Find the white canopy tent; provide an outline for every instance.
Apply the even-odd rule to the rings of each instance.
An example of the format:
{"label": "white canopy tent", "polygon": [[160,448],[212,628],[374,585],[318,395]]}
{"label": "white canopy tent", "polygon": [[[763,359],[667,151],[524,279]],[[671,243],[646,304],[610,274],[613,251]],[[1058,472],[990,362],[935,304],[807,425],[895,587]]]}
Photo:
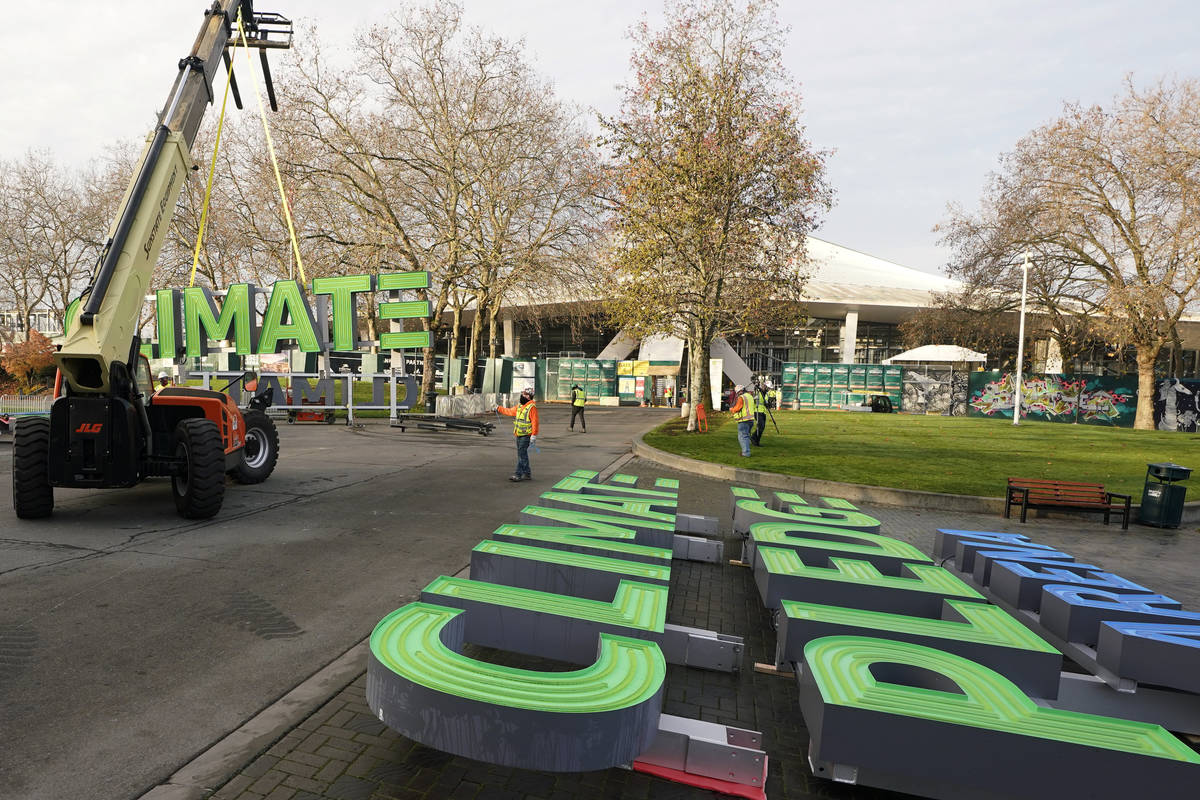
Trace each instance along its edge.
{"label": "white canopy tent", "polygon": [[986,362],[987,354],[976,352],[966,348],[952,345],[925,345],[883,360],[883,364],[923,362],[936,363]]}

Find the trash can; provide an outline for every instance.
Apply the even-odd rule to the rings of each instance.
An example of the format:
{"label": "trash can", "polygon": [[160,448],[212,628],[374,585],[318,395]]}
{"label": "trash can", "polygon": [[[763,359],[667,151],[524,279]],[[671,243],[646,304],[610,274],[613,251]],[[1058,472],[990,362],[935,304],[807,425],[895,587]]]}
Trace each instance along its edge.
{"label": "trash can", "polygon": [[1138,515],[1138,521],[1143,524],[1159,527],[1178,528],[1181,522],[1186,488],[1176,483],[1190,477],[1191,468],[1167,462],[1148,464],[1147,475]]}
{"label": "trash can", "polygon": [[425,401],[426,413],[432,414],[436,414],[436,401],[438,394],[436,390],[432,390],[425,394]]}

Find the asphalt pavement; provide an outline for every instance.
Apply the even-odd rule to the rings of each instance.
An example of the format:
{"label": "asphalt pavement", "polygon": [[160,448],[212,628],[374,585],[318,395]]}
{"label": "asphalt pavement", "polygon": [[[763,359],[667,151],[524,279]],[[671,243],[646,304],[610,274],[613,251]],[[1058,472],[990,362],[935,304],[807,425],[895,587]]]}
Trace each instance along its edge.
{"label": "asphalt pavement", "polygon": [[340,425],[280,424],[281,456],[273,477],[259,486],[229,485],[220,515],[200,523],[176,515],[168,481],[154,480],[124,491],[57,490],[55,514],[47,520],[18,521],[11,508],[11,445],[0,444],[0,684],[0,797],[7,799],[137,798],[361,641],[381,617],[408,601],[433,577],[462,570],[474,545],[565,473],[577,468],[600,469],[628,450],[631,436],[672,413],[656,409],[588,409],[588,434],[567,432],[567,407],[543,407],[539,452],[531,453],[534,481],[510,484],[516,454],[508,419],[499,418],[494,434],[393,429],[379,419],[356,431]]}

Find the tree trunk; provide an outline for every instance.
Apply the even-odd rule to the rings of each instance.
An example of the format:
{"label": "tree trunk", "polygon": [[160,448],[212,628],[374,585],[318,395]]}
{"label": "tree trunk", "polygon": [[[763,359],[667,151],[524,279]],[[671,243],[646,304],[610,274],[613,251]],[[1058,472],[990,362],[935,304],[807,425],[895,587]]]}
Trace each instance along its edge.
{"label": "tree trunk", "polygon": [[1170,365],[1168,375],[1171,377],[1184,377],[1182,364],[1183,354],[1182,340],[1179,334],[1177,326],[1172,326],[1171,333]]}
{"label": "tree trunk", "polygon": [[708,339],[701,334],[691,332],[687,341],[689,357],[688,393],[689,411],[687,430],[691,432],[697,430],[698,404],[707,403],[709,398],[709,344]]}
{"label": "tree trunk", "polygon": [[499,307],[497,306],[495,310],[489,310],[488,318],[489,332],[489,358],[494,359],[497,357],[497,323],[498,319]]}
{"label": "tree trunk", "polygon": [[1134,428],[1138,430],[1154,430],[1153,412],[1155,393],[1155,386],[1154,367],[1161,345],[1154,348],[1138,347],[1136,359],[1138,370],[1138,397]]}
{"label": "tree trunk", "polygon": [[486,309],[477,305],[476,312],[473,318],[468,339],[468,349],[465,382],[466,388],[471,389],[475,387],[477,356],[479,348],[479,339],[482,332],[483,315]]}
{"label": "tree trunk", "polygon": [[[430,347],[423,348],[423,371],[420,389],[420,398],[422,402],[429,392],[434,391],[436,387],[436,371],[435,367],[436,361],[436,338],[434,338]],[[412,398],[410,404],[411,405],[415,404],[417,398]],[[426,409],[431,413],[432,409]]]}
{"label": "tree trunk", "polygon": [[379,339],[377,310],[378,302],[374,293],[369,293],[365,313],[367,329],[367,340],[372,342],[370,349],[370,353],[379,353],[379,348],[377,344]]}
{"label": "tree trunk", "polygon": [[450,344],[448,351],[448,360],[452,360],[458,357],[458,345],[461,326],[462,308],[456,307],[453,312]]}
{"label": "tree trunk", "polygon": [[[422,375],[418,398],[406,398],[410,405],[415,405],[418,401],[422,402],[429,392],[434,390],[434,384],[436,379],[434,366],[437,341],[440,330],[440,326],[433,325],[430,318],[426,317],[421,320],[423,330],[429,332],[431,345],[422,349]],[[400,353],[400,357],[403,358],[403,351],[394,351]]]}

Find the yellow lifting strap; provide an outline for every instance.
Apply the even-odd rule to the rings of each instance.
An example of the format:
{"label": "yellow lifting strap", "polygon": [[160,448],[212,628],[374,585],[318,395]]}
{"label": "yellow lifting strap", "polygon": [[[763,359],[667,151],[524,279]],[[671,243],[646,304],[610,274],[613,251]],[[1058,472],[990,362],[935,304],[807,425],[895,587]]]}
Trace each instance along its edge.
{"label": "yellow lifting strap", "polygon": [[[290,238],[290,243],[302,283],[306,285],[307,281],[299,249],[290,208],[283,185],[260,89],[257,81],[253,81],[267,144]],[[194,285],[204,233],[206,229],[207,218],[218,150],[221,138],[227,102],[230,91],[234,59],[230,58],[225,93],[222,104],[204,198],[200,225],[193,257],[193,262],[189,287]],[[252,63],[239,9],[237,24],[240,41],[247,57],[248,63]]]}
{"label": "yellow lifting strap", "polygon": [[[290,243],[301,280],[302,287],[307,285],[303,263],[299,249],[290,207],[283,184],[271,135],[261,91],[257,81],[253,81],[267,144],[290,238]],[[253,65],[250,54],[250,50],[239,14],[237,26],[243,49],[246,54],[247,64]]]}
{"label": "yellow lifting strap", "polygon": [[[218,151],[223,129],[223,125],[232,79],[233,59],[230,60],[225,90],[220,113],[218,124],[202,207],[202,213],[194,251],[189,287],[194,286],[204,234],[206,229],[207,219]],[[238,21],[240,26],[240,12],[239,8]]]}

